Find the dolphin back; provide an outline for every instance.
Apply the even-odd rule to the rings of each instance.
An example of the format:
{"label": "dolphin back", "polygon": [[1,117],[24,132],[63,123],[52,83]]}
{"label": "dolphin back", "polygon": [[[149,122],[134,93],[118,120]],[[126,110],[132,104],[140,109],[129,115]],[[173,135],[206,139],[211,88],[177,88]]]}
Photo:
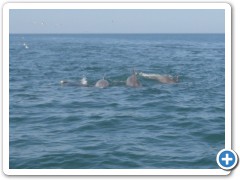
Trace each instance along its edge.
{"label": "dolphin back", "polygon": [[130,87],[140,87],[141,85],[137,78],[135,74],[131,75],[131,76],[127,78],[126,85]]}
{"label": "dolphin back", "polygon": [[142,73],[143,72],[139,73],[139,75],[145,78],[156,80],[157,80],[162,83],[170,84],[173,83],[177,83],[178,81],[178,76],[175,78],[170,76],[158,74],[150,74]]}
{"label": "dolphin back", "polygon": [[109,86],[109,82],[107,80],[103,79],[102,79],[98,81],[97,81],[95,85],[95,86],[100,88],[104,88]]}

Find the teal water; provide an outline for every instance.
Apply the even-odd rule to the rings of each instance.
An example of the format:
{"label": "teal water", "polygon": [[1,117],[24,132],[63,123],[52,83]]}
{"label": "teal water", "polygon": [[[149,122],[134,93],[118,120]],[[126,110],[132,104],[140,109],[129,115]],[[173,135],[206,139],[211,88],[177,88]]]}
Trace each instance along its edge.
{"label": "teal water", "polygon": [[[149,168],[158,169],[187,169],[218,168],[216,161],[216,155],[218,151],[224,148],[225,140],[225,74],[225,49],[224,34],[130,34],[42,35],[10,35],[10,169],[57,169],[61,168],[72,169],[100,168],[119,169],[145,169]],[[143,87],[137,88],[126,87],[125,82],[133,67],[138,72],[163,74],[175,76],[179,75],[179,82],[175,84],[162,84],[156,81],[138,77]],[[93,87],[97,80],[101,79],[104,74],[110,84],[109,88],[101,89]],[[78,84],[83,75],[87,77],[89,85],[85,88]],[[61,85],[60,80],[67,80],[72,83]]]}

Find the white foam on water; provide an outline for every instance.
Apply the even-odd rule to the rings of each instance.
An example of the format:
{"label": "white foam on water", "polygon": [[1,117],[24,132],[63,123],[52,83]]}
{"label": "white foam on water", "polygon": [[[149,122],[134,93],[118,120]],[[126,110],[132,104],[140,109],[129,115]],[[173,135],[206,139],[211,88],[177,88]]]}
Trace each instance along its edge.
{"label": "white foam on water", "polygon": [[24,41],[23,46],[26,48],[24,49],[29,49],[29,47]]}
{"label": "white foam on water", "polygon": [[87,85],[88,81],[87,83],[87,78],[84,76],[80,81],[82,85]]}

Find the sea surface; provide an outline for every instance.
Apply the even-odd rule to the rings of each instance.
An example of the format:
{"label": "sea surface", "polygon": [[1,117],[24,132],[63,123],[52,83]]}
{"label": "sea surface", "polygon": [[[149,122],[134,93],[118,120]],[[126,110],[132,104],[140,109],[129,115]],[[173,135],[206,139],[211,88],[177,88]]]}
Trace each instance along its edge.
{"label": "sea surface", "polygon": [[[10,34],[10,169],[171,169],[214,169],[219,168],[216,162],[216,154],[225,147],[225,34],[45,34]],[[165,84],[139,76],[137,76],[143,87],[135,88],[127,87],[125,81],[132,73],[132,68],[137,72],[151,73],[174,76],[179,76],[179,83]],[[97,80],[101,79],[105,75],[111,86],[101,89],[94,86]],[[80,81],[85,76],[89,86],[81,86]],[[61,79],[69,83],[60,84]]]}

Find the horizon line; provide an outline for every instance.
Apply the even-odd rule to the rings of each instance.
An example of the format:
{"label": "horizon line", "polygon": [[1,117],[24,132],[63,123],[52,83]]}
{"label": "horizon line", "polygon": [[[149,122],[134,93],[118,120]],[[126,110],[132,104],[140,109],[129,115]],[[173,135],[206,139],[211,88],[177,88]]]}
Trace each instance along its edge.
{"label": "horizon line", "polygon": [[126,33],[122,33],[118,32],[114,33],[108,32],[104,33],[33,33],[25,32],[27,33],[23,32],[25,33],[9,33],[9,35],[15,35],[20,34],[18,35],[25,34],[34,34],[39,35],[37,34],[42,35],[47,34],[51,35],[58,34],[64,34],[68,35],[69,34],[69,35],[73,34],[78,35],[76,34],[83,35],[100,35],[102,34],[102,35],[106,34],[104,35],[109,34],[150,34],[148,35],[153,34],[225,34],[225,32],[192,32],[176,33],[169,33],[165,32],[161,33],[140,33],[134,32]]}

